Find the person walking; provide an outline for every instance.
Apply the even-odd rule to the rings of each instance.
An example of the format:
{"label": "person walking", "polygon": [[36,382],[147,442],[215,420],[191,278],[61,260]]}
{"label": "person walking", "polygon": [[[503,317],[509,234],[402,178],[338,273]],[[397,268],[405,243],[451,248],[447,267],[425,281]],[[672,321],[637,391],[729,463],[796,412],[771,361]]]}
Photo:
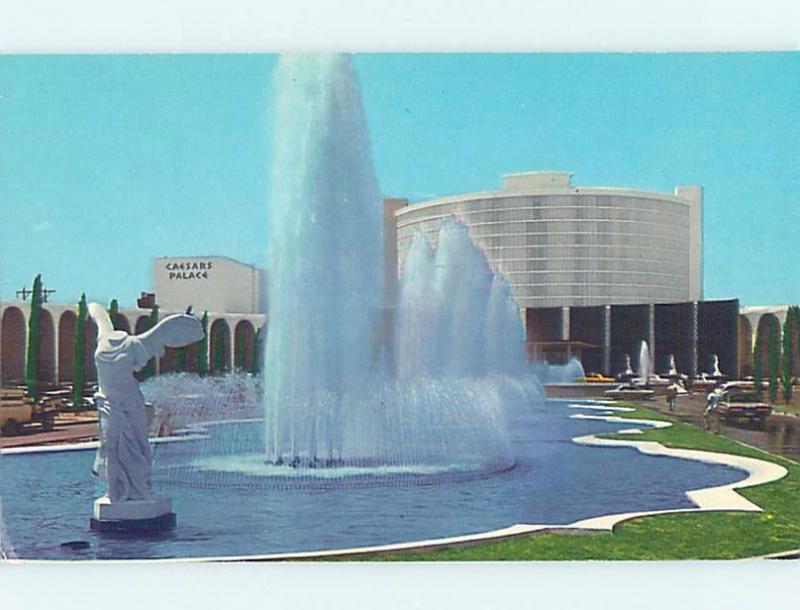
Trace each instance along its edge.
{"label": "person walking", "polygon": [[677,400],[679,389],[677,383],[678,382],[674,382],[666,388],[666,395],[668,406],[669,411],[673,413],[677,411]]}
{"label": "person walking", "polygon": [[704,414],[706,430],[712,431],[715,434],[719,434],[720,428],[720,415],[718,405],[719,395],[716,391],[709,393],[707,400],[707,406]]}

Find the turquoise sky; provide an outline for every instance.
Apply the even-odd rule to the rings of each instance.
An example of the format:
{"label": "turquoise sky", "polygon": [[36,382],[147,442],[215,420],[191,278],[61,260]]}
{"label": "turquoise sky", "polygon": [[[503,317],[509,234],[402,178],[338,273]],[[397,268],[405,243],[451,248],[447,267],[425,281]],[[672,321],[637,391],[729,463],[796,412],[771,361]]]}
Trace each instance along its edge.
{"label": "turquoise sky", "polygon": [[[739,297],[744,304],[800,303],[799,226],[800,54],[733,54],[361,55],[355,58],[364,96],[378,178],[385,194],[420,200],[431,196],[497,188],[501,173],[549,169],[573,171],[576,185],[630,187],[669,192],[677,185],[698,183],[705,187],[705,298]],[[75,301],[83,290],[92,299],[131,305],[140,291],[151,289],[151,260],[154,256],[218,254],[261,265],[265,259],[265,202],[268,195],[271,71],[277,58],[265,55],[188,56],[4,56],[0,64],[0,299],[10,299],[40,271],[57,301]]]}

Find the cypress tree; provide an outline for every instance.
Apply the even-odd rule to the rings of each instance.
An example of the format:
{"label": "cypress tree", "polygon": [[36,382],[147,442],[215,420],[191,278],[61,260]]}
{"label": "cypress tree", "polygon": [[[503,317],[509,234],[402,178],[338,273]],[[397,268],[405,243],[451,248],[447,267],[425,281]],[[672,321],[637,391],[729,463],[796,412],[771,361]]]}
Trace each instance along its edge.
{"label": "cypress tree", "polygon": [[208,372],[208,313],[206,310],[201,319],[201,323],[203,331],[203,338],[199,343],[197,369],[199,376],[205,376]]}
{"label": "cypress tree", "polygon": [[769,397],[772,402],[777,401],[779,390],[778,380],[780,371],[780,337],[779,339],[780,325],[775,320],[771,320],[769,329],[768,342],[768,361],[769,375]]}
{"label": "cypress tree", "polygon": [[42,305],[43,300],[41,274],[38,274],[35,278],[33,284],[29,321],[25,376],[25,380],[28,396],[34,399],[38,399],[39,389],[38,378],[39,374],[38,367],[38,363],[41,339],[40,329]]}
{"label": "cypress tree", "polygon": [[108,311],[109,317],[115,330],[119,330],[118,323],[119,308],[117,299],[112,299]]}
{"label": "cypress tree", "polygon": [[[155,357],[150,359],[146,365],[142,370],[138,377],[141,382],[155,375],[156,369],[156,361]],[[156,303],[152,309],[146,325],[145,331],[151,329],[158,323],[159,311],[159,307]]]}
{"label": "cypress tree", "polygon": [[793,365],[792,376],[797,377],[800,373],[800,306],[796,305],[792,306],[794,312],[793,315],[794,323],[793,334]]}
{"label": "cypress tree", "polygon": [[254,344],[254,348],[251,367],[251,373],[255,375],[260,372],[260,361],[262,353],[263,345],[263,339],[262,330],[264,329],[259,329],[256,334]]}
{"label": "cypress tree", "polygon": [[244,370],[245,354],[245,343],[243,333],[235,333],[234,350],[234,370]]}
{"label": "cypress tree", "polygon": [[781,374],[781,380],[783,391],[783,398],[786,403],[790,403],[792,396],[792,381],[794,365],[794,356],[795,348],[794,343],[795,311],[793,307],[789,307],[783,326],[782,351]]}
{"label": "cypress tree", "polygon": [[756,332],[756,338],[753,351],[753,378],[757,397],[760,401],[763,396],[763,374],[761,337],[760,333]]}
{"label": "cypress tree", "polygon": [[85,293],[83,293],[78,304],[78,313],[74,347],[73,366],[73,379],[72,394],[73,410],[79,410],[83,404],[83,390],[85,385],[86,377],[85,345],[86,339],[86,328],[88,317],[88,310]]}

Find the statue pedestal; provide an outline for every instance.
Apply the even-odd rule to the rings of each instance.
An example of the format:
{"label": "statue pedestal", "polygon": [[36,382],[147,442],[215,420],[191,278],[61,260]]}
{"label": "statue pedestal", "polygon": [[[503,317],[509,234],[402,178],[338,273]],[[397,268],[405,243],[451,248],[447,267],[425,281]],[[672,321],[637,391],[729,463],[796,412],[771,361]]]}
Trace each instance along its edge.
{"label": "statue pedestal", "polygon": [[149,533],[167,530],[174,528],[176,524],[176,516],[171,509],[171,500],[167,498],[154,497],[150,499],[134,500],[113,503],[106,495],[94,501],[93,516],[90,521],[91,530],[106,532],[132,532]]}

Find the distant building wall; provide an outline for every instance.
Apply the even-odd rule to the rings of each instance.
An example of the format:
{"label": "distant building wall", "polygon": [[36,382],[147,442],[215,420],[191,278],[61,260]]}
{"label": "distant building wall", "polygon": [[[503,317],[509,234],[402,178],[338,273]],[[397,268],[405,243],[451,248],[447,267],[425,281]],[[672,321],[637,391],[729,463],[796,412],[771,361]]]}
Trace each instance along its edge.
{"label": "distant building wall", "polygon": [[588,345],[583,350],[583,362],[585,371],[614,375],[624,371],[626,355],[630,356],[632,367],[637,369],[641,342],[646,340],[651,361],[657,374],[667,372],[670,355],[674,355],[677,369],[680,373],[695,376],[704,372],[711,373],[712,355],[718,355],[721,372],[732,377],[739,377],[741,368],[740,321],[738,300],[729,300],[690,302],[667,304],[640,304],[559,308],[529,308],[525,309],[526,339],[529,345],[544,342],[580,342]]}
{"label": "distant building wall", "polygon": [[255,267],[224,257],[163,257],[153,259],[153,271],[156,300],[163,309],[183,311],[190,305],[200,314],[204,311],[223,313],[254,314],[266,312],[266,296],[264,292],[263,271]]}
{"label": "distant building wall", "polygon": [[[42,330],[42,342],[40,348],[40,377],[47,382],[72,382],[77,320],[77,305],[58,303],[45,303]],[[30,302],[0,302],[0,384],[9,385],[23,382]],[[262,314],[236,313],[221,313],[209,311],[209,331],[213,327],[225,333],[223,370],[234,370],[238,363],[247,370],[252,364],[256,333],[266,325],[266,316]],[[129,328],[134,333],[142,332],[148,322],[150,310],[134,308],[120,308],[117,321],[120,328]],[[98,328],[91,318],[87,320],[85,350],[87,381],[96,380],[93,358]],[[169,350],[157,363],[156,372],[168,372],[176,369],[176,350]],[[212,354],[197,355],[199,343],[189,347],[190,355],[187,359],[187,370],[195,370],[198,357],[203,357],[209,363]],[[184,313],[184,308],[178,309],[159,308],[159,319],[177,313]],[[239,341],[233,341],[234,333],[237,328]],[[209,352],[213,349],[209,338]],[[195,315],[202,315],[195,310]]]}

